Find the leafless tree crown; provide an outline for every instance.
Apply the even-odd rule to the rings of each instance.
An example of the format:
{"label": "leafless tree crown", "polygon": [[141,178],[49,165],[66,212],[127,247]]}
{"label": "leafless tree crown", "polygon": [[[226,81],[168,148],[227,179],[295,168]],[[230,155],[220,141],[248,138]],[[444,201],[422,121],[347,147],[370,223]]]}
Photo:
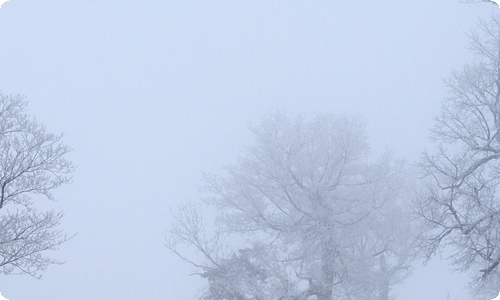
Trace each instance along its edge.
{"label": "leafless tree crown", "polygon": [[453,72],[446,82],[449,92],[445,100],[432,132],[437,151],[425,152],[421,163],[425,176],[430,179],[428,194],[420,197],[418,212],[424,221],[427,232],[424,239],[428,257],[436,252],[441,246],[450,245],[455,251],[451,257],[458,270],[471,270],[476,274],[474,280],[480,286],[487,281],[496,281],[499,285],[500,241],[500,198],[497,189],[500,179],[500,18],[493,18],[488,22],[480,22],[477,30],[470,35],[471,50],[476,54],[476,60],[459,71]]}
{"label": "leafless tree crown", "polygon": [[48,250],[54,250],[69,238],[61,230],[57,229],[63,214],[59,212],[38,212],[32,197],[38,195],[54,201],[52,190],[71,181],[70,173],[74,171],[74,166],[64,157],[71,150],[61,142],[61,136],[47,133],[44,127],[25,112],[27,103],[23,96],[11,96],[0,94],[0,273],[7,274],[27,274],[37,277],[51,264],[61,262],[46,257],[42,254]]}
{"label": "leafless tree crown", "polygon": [[[386,155],[374,162],[370,159],[363,122],[357,118],[321,115],[309,122],[300,116],[292,120],[285,114],[278,113],[263,119],[259,125],[252,128],[256,141],[236,164],[228,167],[226,176],[206,175],[204,191],[210,195],[204,200],[208,207],[192,204],[179,208],[168,242],[168,248],[194,267],[197,273],[209,280],[209,286],[202,298],[206,300],[224,299],[303,300],[315,298],[319,300],[344,299],[371,299],[388,300],[390,287],[404,278],[412,256],[412,235],[402,208],[398,203],[405,189],[402,178],[403,164]],[[201,210],[213,208],[217,211],[216,228],[213,235],[206,234]]]}

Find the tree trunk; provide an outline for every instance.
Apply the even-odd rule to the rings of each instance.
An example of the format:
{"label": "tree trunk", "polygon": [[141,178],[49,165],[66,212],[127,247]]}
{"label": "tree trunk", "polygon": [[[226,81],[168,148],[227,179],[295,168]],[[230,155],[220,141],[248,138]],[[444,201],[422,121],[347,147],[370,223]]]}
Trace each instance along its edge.
{"label": "tree trunk", "polygon": [[389,300],[389,276],[386,262],[384,253],[383,255],[382,253],[379,258],[380,267],[381,275],[380,273],[379,284],[379,300]]}
{"label": "tree trunk", "polygon": [[320,286],[320,290],[317,295],[317,300],[333,300],[332,294],[333,290],[334,274],[335,252],[335,244],[333,236],[326,236],[322,242],[321,272],[322,276]]}

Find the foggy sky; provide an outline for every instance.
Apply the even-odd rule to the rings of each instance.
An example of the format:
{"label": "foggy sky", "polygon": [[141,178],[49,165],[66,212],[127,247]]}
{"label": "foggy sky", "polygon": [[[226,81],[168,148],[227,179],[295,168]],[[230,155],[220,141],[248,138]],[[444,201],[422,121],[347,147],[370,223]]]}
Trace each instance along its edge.
{"label": "foggy sky", "polygon": [[[41,206],[65,211],[64,229],[78,235],[51,256],[67,261],[64,265],[50,267],[42,280],[21,276],[1,276],[0,292],[11,300],[126,299],[191,299],[202,282],[190,275],[191,270],[166,250],[164,238],[171,221],[170,210],[178,204],[197,198],[202,172],[220,173],[222,166],[233,162],[252,141],[246,125],[275,110],[287,110],[290,114],[303,113],[309,117],[319,112],[358,114],[366,118],[373,153],[390,147],[397,156],[415,162],[422,150],[429,147],[428,130],[446,92],[442,79],[471,60],[466,35],[479,19],[500,13],[498,7],[489,3],[463,4],[457,0],[311,1],[167,1],[92,0],[86,1],[50,0],[11,0],[2,5],[0,11],[0,89],[5,94],[24,94],[30,102],[29,111],[55,133],[64,132],[64,139],[74,150],[69,157],[78,166],[72,184],[55,192],[58,202]],[[434,261],[428,268],[418,270],[398,291],[403,300],[444,299],[449,291],[451,299],[463,292],[464,276],[450,273],[442,262]]]}

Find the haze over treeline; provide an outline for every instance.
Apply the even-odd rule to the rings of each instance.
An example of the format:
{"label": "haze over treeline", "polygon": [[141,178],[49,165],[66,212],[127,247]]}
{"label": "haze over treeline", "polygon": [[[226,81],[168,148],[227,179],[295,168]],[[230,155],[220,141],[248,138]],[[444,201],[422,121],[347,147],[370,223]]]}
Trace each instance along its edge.
{"label": "haze over treeline", "polygon": [[444,249],[457,272],[464,272],[470,277],[469,288],[471,299],[492,299],[500,293],[500,233],[500,200],[496,189],[499,182],[500,130],[500,16],[481,21],[469,36],[470,49],[475,55],[474,62],[451,74],[445,81],[448,93],[430,131],[433,147],[422,152],[421,159],[411,164],[393,157],[390,151],[376,157],[370,153],[364,121],[357,118],[322,113],[311,120],[278,112],[265,117],[256,125],[249,127],[255,139],[235,164],[227,166],[223,175],[205,174],[202,200],[181,205],[174,214],[175,221],[167,238],[167,248],[194,269],[195,274],[205,279],[205,286],[198,299],[296,299],[300,300],[367,299],[388,300],[398,298],[393,289],[407,280],[418,261],[428,262]]}
{"label": "haze over treeline", "polygon": [[173,214],[175,221],[167,237],[167,248],[195,270],[193,274],[206,280],[196,299],[288,299],[292,300],[375,299],[381,300],[398,299],[394,289],[410,277],[412,270],[418,261],[426,263],[444,250],[455,271],[465,273],[469,278],[468,295],[461,295],[470,299],[490,299],[500,294],[500,223],[500,200],[498,196],[500,144],[500,16],[481,21],[469,35],[470,50],[474,55],[474,61],[455,71],[444,81],[448,92],[430,130],[431,150],[423,150],[420,160],[409,164],[396,158],[389,151],[375,158],[371,155],[364,122],[358,118],[320,113],[311,121],[300,115],[291,118],[287,113],[279,112],[263,117],[259,124],[250,126],[255,141],[235,163],[226,167],[222,175],[206,174],[203,179],[203,200],[181,204]]}
{"label": "haze over treeline", "polygon": [[[468,4],[456,1],[384,1],[380,3],[259,1],[247,2],[155,1],[36,1],[10,0],[0,8],[0,87],[1,93],[0,206],[3,278],[0,291],[10,299],[136,299],[192,299],[198,295],[210,299],[466,299],[467,282],[479,299],[490,299],[498,293],[497,193],[497,119],[498,8],[486,2]],[[185,265],[172,250],[191,262]],[[429,266],[421,267],[422,260],[430,257]],[[17,273],[33,276],[4,276]]]}

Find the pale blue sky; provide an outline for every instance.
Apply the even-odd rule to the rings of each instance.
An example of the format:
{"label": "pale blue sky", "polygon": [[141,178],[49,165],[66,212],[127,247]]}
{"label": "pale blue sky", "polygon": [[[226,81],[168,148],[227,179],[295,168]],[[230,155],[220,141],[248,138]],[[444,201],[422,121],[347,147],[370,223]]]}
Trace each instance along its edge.
{"label": "pale blue sky", "polygon": [[[190,268],[181,263],[164,248],[164,235],[170,223],[170,209],[177,204],[197,198],[201,172],[219,172],[221,166],[232,162],[252,139],[245,125],[269,112],[286,109],[293,114],[300,112],[310,116],[318,112],[361,114],[367,119],[370,138],[374,152],[390,146],[398,156],[414,161],[428,144],[428,130],[446,92],[442,80],[452,69],[461,67],[472,59],[467,50],[466,32],[473,29],[478,18],[500,13],[498,7],[489,3],[463,4],[457,0],[311,1],[241,1],[97,0],[79,1],[57,0],[10,0],[0,8],[0,90],[7,94],[25,94],[30,102],[29,110],[52,131],[65,133],[65,141],[75,149],[69,156],[78,166],[73,184],[57,191],[58,202],[43,205],[65,210],[64,228],[79,234],[53,255],[67,261],[66,265],[50,267],[41,282],[26,276],[1,276],[0,291],[11,300],[191,299],[200,282],[189,276]],[[419,271],[399,292],[402,300],[445,299],[449,290],[453,296],[459,293],[463,280],[449,274],[441,263],[435,262],[430,268]]]}

